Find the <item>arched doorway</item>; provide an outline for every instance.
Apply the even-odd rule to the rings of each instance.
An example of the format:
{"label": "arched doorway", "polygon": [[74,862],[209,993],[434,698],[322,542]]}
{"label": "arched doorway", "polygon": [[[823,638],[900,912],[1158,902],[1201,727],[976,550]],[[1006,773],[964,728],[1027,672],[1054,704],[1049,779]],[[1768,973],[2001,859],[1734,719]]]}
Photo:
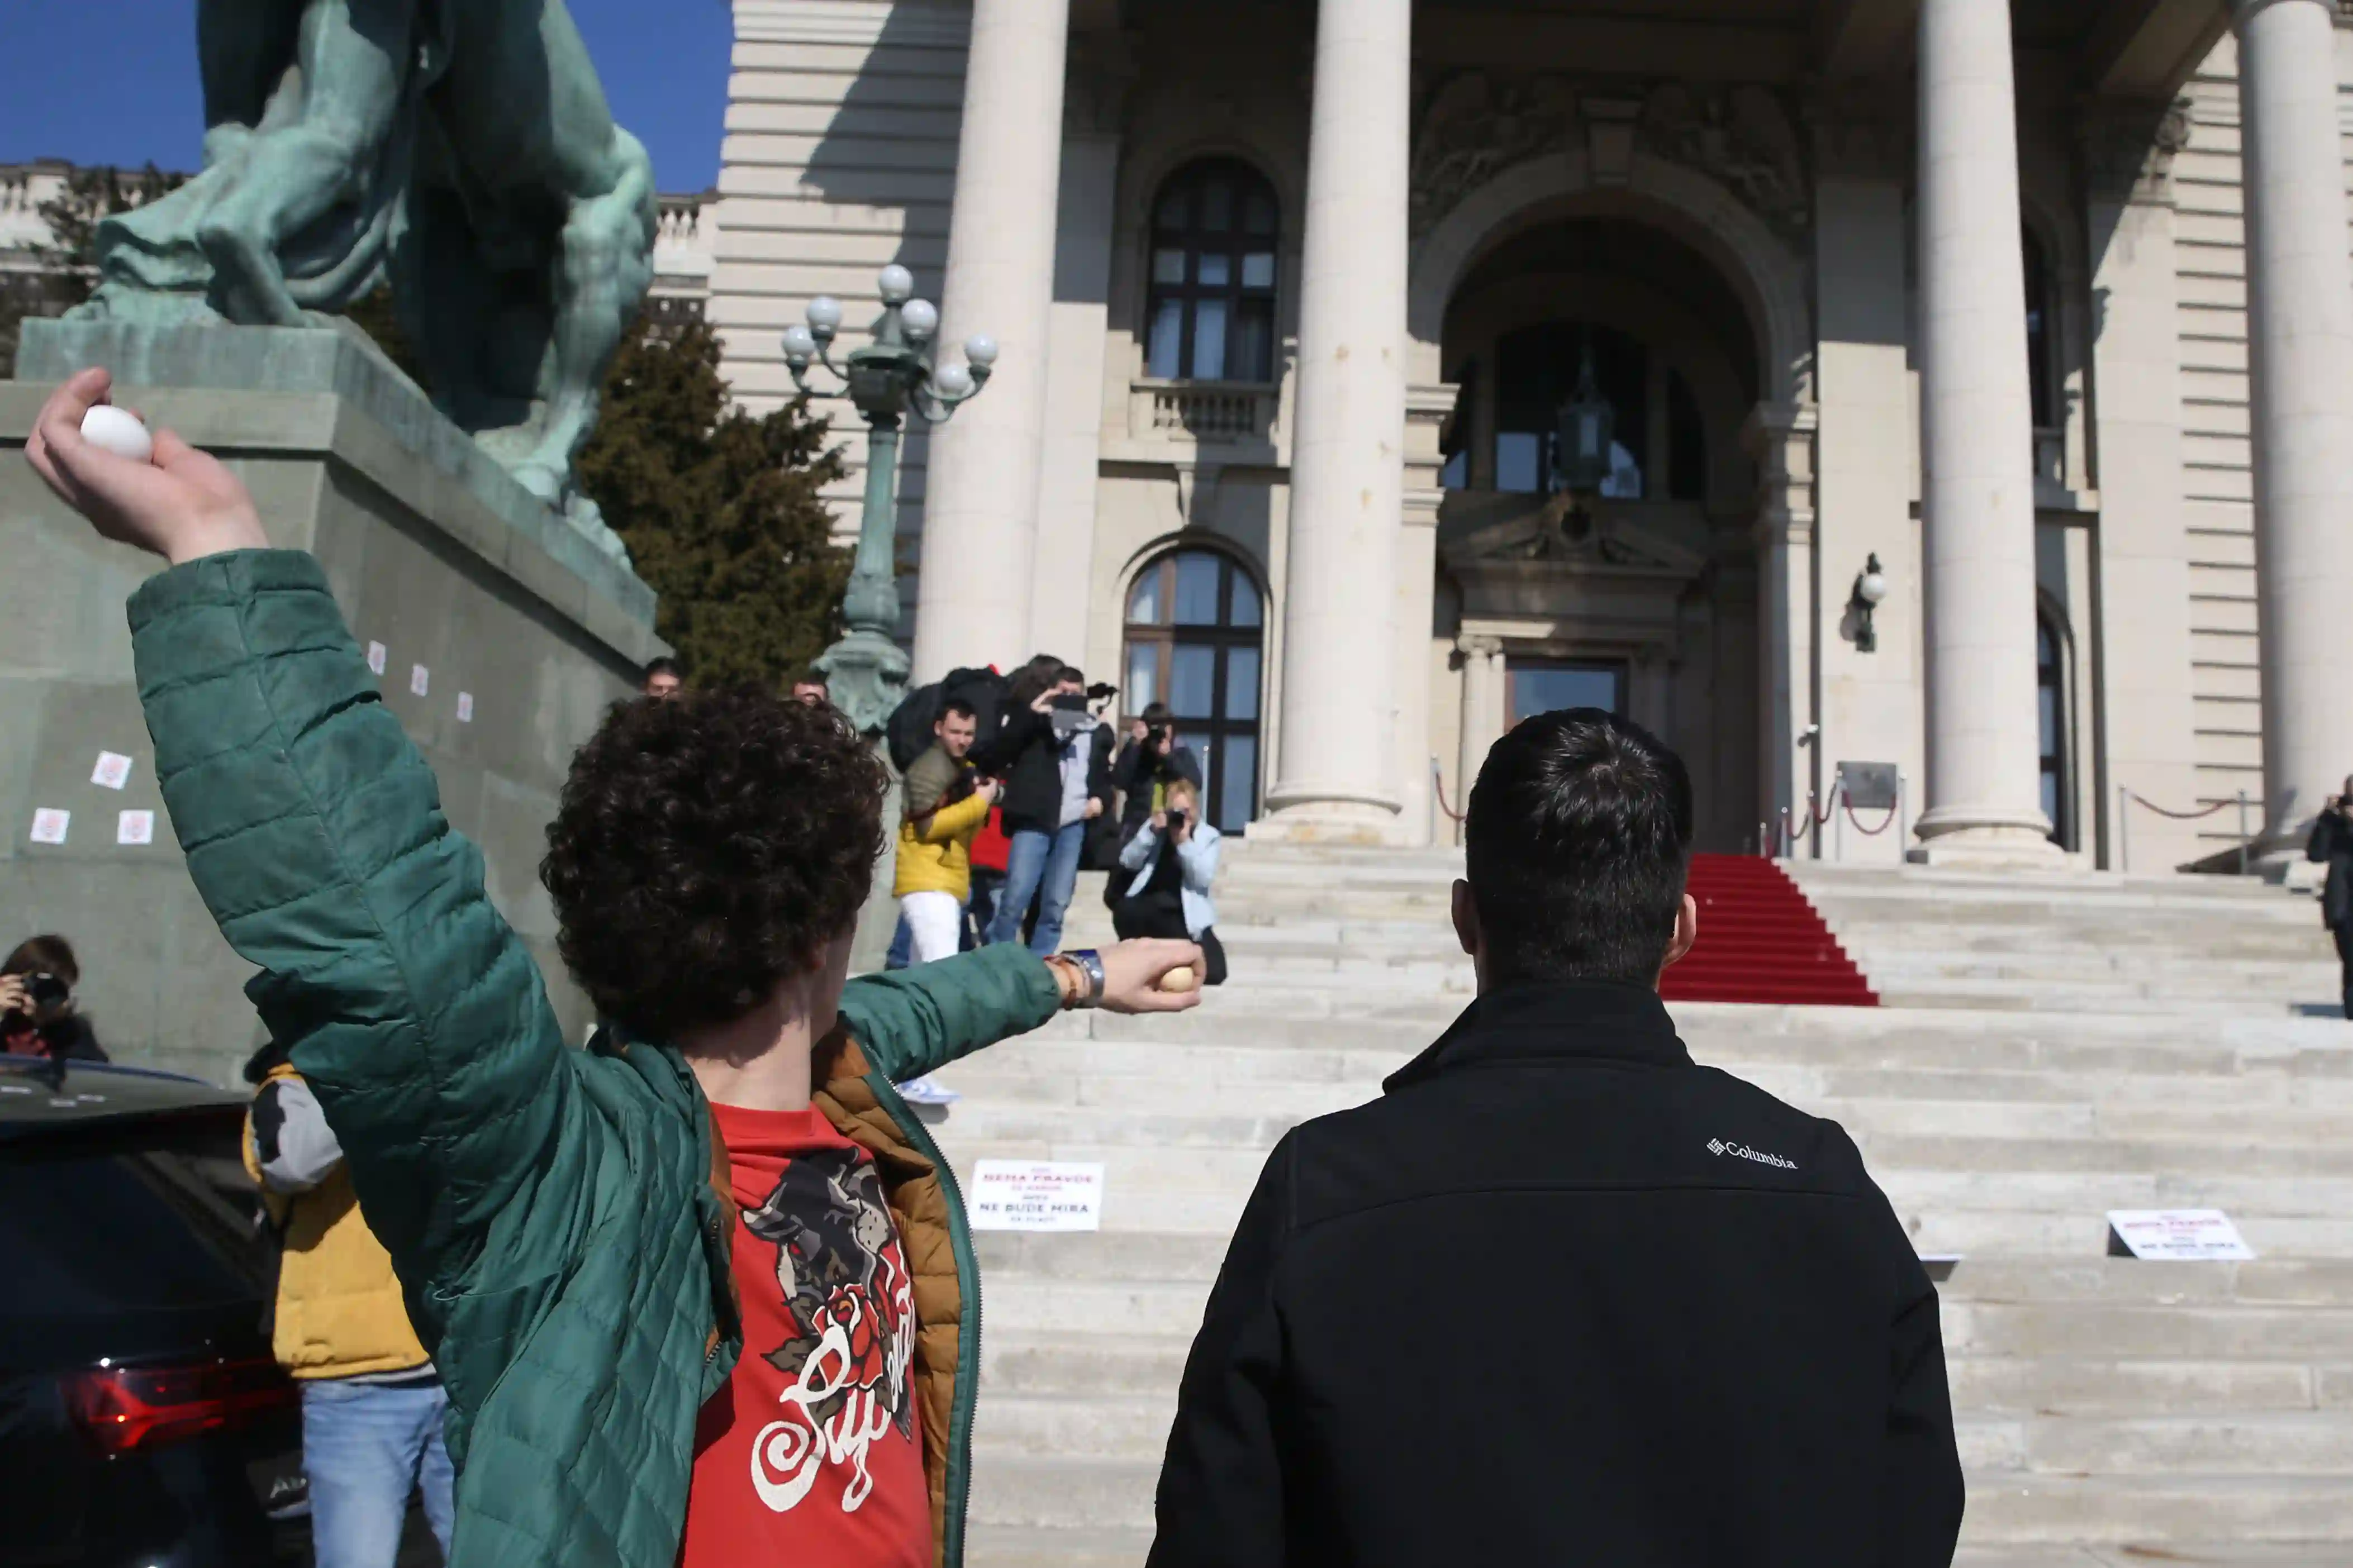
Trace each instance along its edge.
{"label": "arched doorway", "polygon": [[[1620,208],[1600,207],[1517,228],[1466,267],[1444,313],[1441,374],[1461,390],[1445,436],[1438,541],[1440,602],[1455,607],[1461,778],[1470,778],[1495,733],[1531,713],[1568,705],[1610,708],[1656,731],[1683,756],[1697,786],[1700,847],[1733,850],[1754,839],[1760,728],[1756,463],[1741,437],[1764,381],[1748,310],[1715,263],[1672,232]],[[1568,494],[1556,450],[1568,405],[1588,396],[1607,405],[1612,429],[1608,472],[1594,493]]]}
{"label": "arched doorway", "polygon": [[1259,586],[1235,559],[1219,551],[1179,547],[1150,560],[1133,579],[1126,600],[1122,710],[1132,720],[1155,701],[1167,704],[1181,739],[1198,756],[1204,773],[1206,818],[1222,831],[1239,831],[1255,816],[1260,789],[1263,602]]}

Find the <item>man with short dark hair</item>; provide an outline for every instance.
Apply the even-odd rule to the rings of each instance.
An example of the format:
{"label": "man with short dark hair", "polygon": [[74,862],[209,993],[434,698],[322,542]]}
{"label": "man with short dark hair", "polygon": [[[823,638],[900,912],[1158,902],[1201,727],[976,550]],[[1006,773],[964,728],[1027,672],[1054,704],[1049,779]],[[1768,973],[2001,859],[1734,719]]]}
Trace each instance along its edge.
{"label": "man with short dark hair", "polygon": [[640,695],[650,699],[664,700],[677,696],[683,687],[683,668],[676,658],[662,655],[646,664],[641,676]]}
{"label": "man with short dark hair", "polygon": [[812,668],[796,678],[792,685],[790,694],[793,700],[810,706],[821,706],[829,702],[829,689],[827,679],[823,671]]}
{"label": "man with short dark hair", "polygon": [[1123,845],[1131,840],[1152,816],[1165,810],[1167,786],[1182,778],[1199,789],[1205,785],[1204,774],[1195,753],[1179,741],[1172,710],[1163,702],[1148,704],[1132,724],[1129,735],[1111,766],[1109,784],[1124,795],[1119,834]]}
{"label": "man with short dark hair", "polygon": [[1478,973],[1479,999],[1373,1102],[1299,1126],[1274,1151],[1240,1225],[1186,1370],[1160,1488],[1153,1568],[1585,1563],[1674,1568],[1945,1568],[1954,1551],[1964,1503],[1933,1286],[1847,1134],[1719,1071],[1694,1066],[1656,993],[1660,977],[1696,940],[1697,907],[1684,889],[1693,803],[1683,763],[1639,726],[1589,708],[1530,718],[1495,745],[1470,797],[1466,879],[1454,885],[1453,923]]}
{"label": "man with short dark hair", "polygon": [[934,743],[911,764],[902,778],[902,816],[898,830],[892,891],[911,936],[911,961],[921,963],[952,956],[959,950],[965,907],[970,894],[968,848],[1000,790],[997,781],[977,779],[967,757],[976,732],[976,712],[969,703],[953,697],[944,701],[934,724]]}

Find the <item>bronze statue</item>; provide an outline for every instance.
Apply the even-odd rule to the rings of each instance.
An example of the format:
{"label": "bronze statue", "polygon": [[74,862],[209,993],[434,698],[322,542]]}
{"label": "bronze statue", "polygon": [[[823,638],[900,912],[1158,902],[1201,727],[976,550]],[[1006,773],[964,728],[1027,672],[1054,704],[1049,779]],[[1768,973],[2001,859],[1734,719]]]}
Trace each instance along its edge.
{"label": "bronze statue", "polygon": [[598,77],[563,0],[198,0],[198,42],[206,123],[204,172],[170,196],[102,224],[98,237],[101,285],[81,315],[159,323],[311,324],[311,312],[334,312],[386,279],[439,407],[543,500],[564,508],[611,551],[620,546],[571,485],[572,458],[596,421],[599,382],[649,286],[657,211],[651,163],[638,140],[614,123]]}

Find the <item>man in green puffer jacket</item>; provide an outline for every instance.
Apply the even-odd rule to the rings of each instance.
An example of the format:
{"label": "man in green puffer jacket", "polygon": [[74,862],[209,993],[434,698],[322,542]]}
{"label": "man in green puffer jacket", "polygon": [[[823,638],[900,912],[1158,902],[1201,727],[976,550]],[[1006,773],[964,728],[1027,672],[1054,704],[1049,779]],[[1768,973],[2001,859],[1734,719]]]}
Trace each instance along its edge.
{"label": "man in green puffer jacket", "polygon": [[195,882],[233,947],[261,969],[248,994],[322,1106],[450,1398],[446,1443],[459,1469],[452,1563],[702,1568],[736,1563],[907,1567],[960,1563],[979,1323],[978,1282],[953,1173],[892,1086],[1081,1004],[1166,1011],[1195,999],[1156,988],[1169,968],[1200,962],[1190,943],[1141,943],[1044,960],[1005,947],[845,985],[849,936],[880,844],[881,773],[863,743],[828,712],[748,694],[617,706],[574,764],[544,867],[567,964],[614,1026],[584,1050],[566,1048],[531,958],[483,895],[480,854],[443,819],[432,773],[383,704],[314,560],[269,548],[248,494],[223,467],[163,431],[145,464],[98,450],[79,431],[108,380],[90,370],[53,395],[26,447],[34,468],[102,532],[172,562],[131,600],[135,663],[164,795]]}

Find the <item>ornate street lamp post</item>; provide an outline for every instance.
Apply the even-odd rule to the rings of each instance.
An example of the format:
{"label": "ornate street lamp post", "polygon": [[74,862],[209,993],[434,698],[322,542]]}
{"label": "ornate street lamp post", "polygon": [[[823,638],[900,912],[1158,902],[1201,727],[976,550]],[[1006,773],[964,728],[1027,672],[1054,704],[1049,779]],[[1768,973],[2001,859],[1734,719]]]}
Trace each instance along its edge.
{"label": "ornate street lamp post", "polygon": [[829,700],[863,733],[879,733],[906,692],[910,659],[894,639],[902,606],[895,578],[895,481],[902,422],[911,417],[927,425],[944,422],[984,386],[997,356],[997,344],[987,334],[974,334],[963,345],[966,363],[934,365],[927,355],[938,326],[939,311],[930,301],[913,298],[913,279],[906,268],[894,264],[882,268],[876,284],[884,309],[874,323],[871,343],[849,353],[846,365],[837,365],[828,353],[843,316],[840,301],[822,295],[808,303],[806,325],[793,325],[782,334],[785,355],[796,385],[805,392],[824,392],[807,379],[813,361],[833,374],[870,430],[860,535],[843,607],[848,631],[816,661],[828,677]]}

